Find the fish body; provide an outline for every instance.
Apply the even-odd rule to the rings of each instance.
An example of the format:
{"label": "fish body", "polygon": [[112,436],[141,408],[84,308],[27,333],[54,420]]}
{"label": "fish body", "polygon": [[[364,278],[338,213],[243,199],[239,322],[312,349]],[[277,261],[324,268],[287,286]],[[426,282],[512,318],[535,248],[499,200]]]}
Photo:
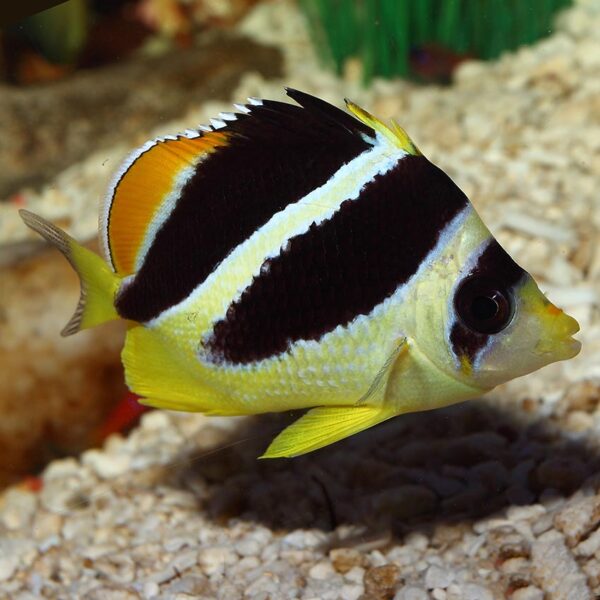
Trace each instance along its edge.
{"label": "fish body", "polygon": [[531,278],[497,243],[466,197],[447,175],[425,158],[399,124],[386,125],[349,101],[351,115],[301,91],[287,90],[300,106],[258,99],[212,121],[212,126],[149,142],[126,159],[108,191],[101,213],[100,230],[105,260],[78,245],[73,239],[39,217],[23,210],[24,221],[64,252],[81,277],[83,294],[65,335],[117,317],[130,321],[123,354],[127,384],[151,406],[221,415],[242,415],[296,409],[311,409],[272,442],[265,457],[293,456],[314,450],[402,413],[431,409],[480,396],[500,383],[577,354],[580,344],[571,337],[578,329],[577,322],[548,301]]}

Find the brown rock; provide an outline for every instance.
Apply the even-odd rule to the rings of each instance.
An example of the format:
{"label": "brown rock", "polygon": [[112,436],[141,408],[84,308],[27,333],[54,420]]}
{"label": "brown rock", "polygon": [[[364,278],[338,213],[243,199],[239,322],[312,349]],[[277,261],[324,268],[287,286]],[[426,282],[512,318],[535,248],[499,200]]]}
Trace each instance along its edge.
{"label": "brown rock", "polygon": [[363,566],[364,558],[358,550],[351,548],[337,548],[330,551],[329,556],[332,563],[336,571],[340,573],[345,574],[353,568],[357,566]]}
{"label": "brown rock", "polygon": [[263,46],[241,37],[222,36],[208,39],[194,48],[154,58],[140,59],[96,70],[81,71],[69,78],[49,86],[37,85],[22,89],[5,86],[0,87],[0,166],[0,198],[6,197],[25,185],[35,185],[47,180],[60,170],[98,150],[129,140],[134,144],[143,142],[151,129],[161,122],[181,116],[207,99],[227,99],[245,72],[256,71],[267,77],[280,75],[282,58],[278,50]]}
{"label": "brown rock", "polygon": [[364,576],[365,596],[371,600],[387,600],[393,598],[398,581],[399,570],[397,566],[389,564],[377,567],[368,568]]}
{"label": "brown rock", "polygon": [[125,392],[120,356],[123,337],[121,324],[113,323],[79,333],[71,338],[61,338],[60,331],[72,314],[79,296],[79,283],[70,266],[58,253],[49,251],[14,266],[1,269],[0,308],[0,363],[2,367],[2,383],[0,387],[0,486],[36,469],[58,452],[62,454],[76,451],[90,445],[93,431],[115,403],[120,400]]}

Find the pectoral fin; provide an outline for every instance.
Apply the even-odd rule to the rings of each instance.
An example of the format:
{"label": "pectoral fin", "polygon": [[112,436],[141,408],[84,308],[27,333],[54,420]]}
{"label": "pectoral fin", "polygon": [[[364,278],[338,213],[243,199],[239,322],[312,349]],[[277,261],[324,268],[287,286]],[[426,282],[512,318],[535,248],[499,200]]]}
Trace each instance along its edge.
{"label": "pectoral fin", "polygon": [[391,368],[399,358],[408,352],[408,345],[407,338],[403,337],[398,342],[382,366],[368,389],[356,403],[357,406],[365,405],[370,400],[372,405],[381,405],[385,396]]}
{"label": "pectoral fin", "polygon": [[380,407],[362,406],[341,406],[339,407],[320,407],[309,410],[306,414],[284,430],[275,438],[261,458],[272,458],[297,456],[318,449],[373,426],[394,416],[394,412]]}

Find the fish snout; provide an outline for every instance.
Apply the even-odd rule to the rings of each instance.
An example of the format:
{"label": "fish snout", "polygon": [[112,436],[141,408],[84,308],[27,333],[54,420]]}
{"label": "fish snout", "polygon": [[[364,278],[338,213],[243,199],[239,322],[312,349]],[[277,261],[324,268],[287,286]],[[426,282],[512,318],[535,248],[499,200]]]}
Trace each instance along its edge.
{"label": "fish snout", "polygon": [[581,348],[581,342],[575,340],[572,336],[580,331],[580,327],[576,319],[567,314],[561,309],[550,303],[548,303],[544,308],[540,316],[542,323],[542,338],[535,349],[542,354],[551,354],[555,357],[554,360],[564,360],[572,358],[578,354]]}

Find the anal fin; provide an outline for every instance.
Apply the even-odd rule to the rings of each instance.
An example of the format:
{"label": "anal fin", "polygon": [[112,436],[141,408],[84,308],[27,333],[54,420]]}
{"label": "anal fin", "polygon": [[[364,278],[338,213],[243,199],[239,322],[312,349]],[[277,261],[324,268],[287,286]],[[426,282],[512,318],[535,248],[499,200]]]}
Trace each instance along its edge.
{"label": "anal fin", "polygon": [[122,355],[127,385],[132,391],[141,396],[140,402],[156,408],[224,415],[240,414],[232,405],[228,398],[205,384],[179,361],[176,353],[165,343],[157,332],[138,325],[129,329]]}
{"label": "anal fin", "polygon": [[363,406],[341,406],[337,407],[319,407],[311,409],[303,416],[285,429],[275,438],[261,458],[273,458],[297,456],[318,449],[364,430],[388,419],[396,415],[393,411],[379,407]]}

